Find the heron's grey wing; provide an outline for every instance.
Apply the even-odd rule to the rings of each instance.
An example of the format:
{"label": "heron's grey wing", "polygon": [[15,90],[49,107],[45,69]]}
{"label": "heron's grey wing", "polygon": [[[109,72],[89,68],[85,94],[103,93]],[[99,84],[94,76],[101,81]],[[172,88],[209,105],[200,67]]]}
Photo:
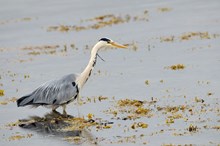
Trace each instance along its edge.
{"label": "heron's grey wing", "polygon": [[71,75],[67,75],[58,80],[50,81],[44,84],[39,87],[34,91],[30,94],[26,96],[20,98],[17,102],[18,106],[33,105],[59,105],[67,103],[75,99],[77,96],[79,92],[78,85],[77,87],[76,81],[76,77],[78,77],[74,74],[69,74]]}

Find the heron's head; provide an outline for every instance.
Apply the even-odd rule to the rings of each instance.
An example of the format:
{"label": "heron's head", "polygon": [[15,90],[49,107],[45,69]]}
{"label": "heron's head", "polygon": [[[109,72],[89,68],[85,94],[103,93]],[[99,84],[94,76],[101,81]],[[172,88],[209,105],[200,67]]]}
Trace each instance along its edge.
{"label": "heron's head", "polygon": [[102,47],[106,48],[110,47],[121,48],[127,48],[127,47],[118,43],[117,43],[110,39],[106,38],[101,38],[98,43],[100,46],[100,48],[104,48]]}

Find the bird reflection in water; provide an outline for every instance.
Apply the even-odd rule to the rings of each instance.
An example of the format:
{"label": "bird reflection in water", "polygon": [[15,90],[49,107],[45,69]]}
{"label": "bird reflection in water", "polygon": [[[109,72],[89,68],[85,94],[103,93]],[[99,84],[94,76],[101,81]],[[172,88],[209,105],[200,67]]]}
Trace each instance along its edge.
{"label": "bird reflection in water", "polygon": [[97,145],[96,139],[86,128],[96,124],[93,122],[95,121],[88,121],[82,118],[77,118],[70,115],[66,116],[63,115],[58,112],[51,112],[42,117],[36,116],[31,116],[30,118],[26,119],[19,120],[19,127],[33,131],[34,131],[41,134],[49,136],[54,136],[62,138],[67,141],[73,143],[81,144],[82,143],[88,143],[93,145]]}

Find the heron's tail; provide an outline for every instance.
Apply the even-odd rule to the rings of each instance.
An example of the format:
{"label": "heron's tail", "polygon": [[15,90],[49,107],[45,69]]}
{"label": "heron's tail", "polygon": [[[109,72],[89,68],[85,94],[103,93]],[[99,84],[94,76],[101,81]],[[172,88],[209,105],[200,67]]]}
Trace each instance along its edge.
{"label": "heron's tail", "polygon": [[26,95],[28,96],[24,96],[18,99],[17,101],[17,105],[18,107],[23,106],[29,105],[34,102],[33,101],[31,98],[31,95]]}

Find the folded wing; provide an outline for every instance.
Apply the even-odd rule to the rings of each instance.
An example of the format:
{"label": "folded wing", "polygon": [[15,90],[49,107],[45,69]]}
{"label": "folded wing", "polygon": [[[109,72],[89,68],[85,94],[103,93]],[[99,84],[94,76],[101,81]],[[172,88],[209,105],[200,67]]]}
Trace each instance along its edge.
{"label": "folded wing", "polygon": [[39,87],[30,94],[24,96],[17,100],[17,105],[19,106],[34,105],[38,106],[39,105],[60,105],[68,103],[76,98],[79,92],[78,85],[77,87],[76,80],[76,75],[74,74],[69,74],[71,75],[67,75],[58,80],[55,80],[47,82]]}

